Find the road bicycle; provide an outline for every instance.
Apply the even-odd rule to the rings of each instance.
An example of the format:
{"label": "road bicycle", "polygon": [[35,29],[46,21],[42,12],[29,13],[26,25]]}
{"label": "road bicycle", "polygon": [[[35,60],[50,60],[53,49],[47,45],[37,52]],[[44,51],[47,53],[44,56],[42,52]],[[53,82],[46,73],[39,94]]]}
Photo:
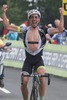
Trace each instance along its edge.
{"label": "road bicycle", "polygon": [[0,47],[0,87],[3,88],[4,86],[4,80],[3,82],[4,76],[4,64],[3,60],[4,62],[4,57],[3,52],[8,52],[8,48],[7,47],[11,45],[11,42],[6,42],[8,43],[4,43],[6,44]]}
{"label": "road bicycle", "polygon": [[33,77],[32,85],[33,83],[32,88],[30,96],[30,100],[38,100],[38,86],[40,82],[39,81],[39,77],[48,77],[48,85],[50,85],[50,74],[43,74],[45,75],[37,74],[35,71],[33,66],[32,70],[32,74],[27,75],[23,74],[21,75],[24,77]]}

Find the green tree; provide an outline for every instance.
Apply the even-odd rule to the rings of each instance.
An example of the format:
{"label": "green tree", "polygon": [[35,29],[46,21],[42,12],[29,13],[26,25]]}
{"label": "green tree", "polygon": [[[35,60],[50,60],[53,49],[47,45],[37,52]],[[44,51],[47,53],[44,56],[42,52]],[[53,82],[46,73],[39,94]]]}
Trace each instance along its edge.
{"label": "green tree", "polygon": [[37,5],[38,3],[37,7],[38,5],[40,12],[41,10],[42,16],[42,22],[43,24],[46,23],[44,24],[52,23],[52,25],[55,18],[59,18],[59,13],[58,8],[61,7],[61,1],[63,0],[38,0],[38,1]]}
{"label": "green tree", "polygon": [[[2,6],[4,3],[7,3],[9,7],[8,12],[7,13],[9,14],[7,14],[11,24],[11,22],[17,24],[18,25],[22,24],[26,19],[27,21],[27,13],[30,9],[35,8],[39,10],[40,10],[40,11],[42,15],[41,24],[46,25],[44,24],[52,23],[53,24],[55,19],[58,18],[59,18],[59,11],[58,10],[60,6],[61,8],[62,4],[62,0],[31,0],[31,2],[28,0],[0,0],[0,10]],[[67,22],[67,17],[65,15],[65,27]],[[0,12],[0,17],[1,15],[1,10]]]}

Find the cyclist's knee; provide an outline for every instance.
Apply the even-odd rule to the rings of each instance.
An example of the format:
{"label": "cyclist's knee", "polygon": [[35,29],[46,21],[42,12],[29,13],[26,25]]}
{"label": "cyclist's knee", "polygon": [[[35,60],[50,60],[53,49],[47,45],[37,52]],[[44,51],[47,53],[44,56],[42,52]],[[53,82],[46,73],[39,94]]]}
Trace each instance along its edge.
{"label": "cyclist's knee", "polygon": [[21,77],[21,85],[26,86],[28,83],[28,79],[29,81],[28,77]]}
{"label": "cyclist's knee", "polygon": [[45,74],[46,72],[46,70],[44,66],[40,66],[39,68],[38,66],[37,73],[40,74]]}
{"label": "cyclist's knee", "polygon": [[29,80],[29,77],[27,77],[23,76],[28,74],[28,72],[23,71],[21,74],[21,85],[22,85],[26,86]]}

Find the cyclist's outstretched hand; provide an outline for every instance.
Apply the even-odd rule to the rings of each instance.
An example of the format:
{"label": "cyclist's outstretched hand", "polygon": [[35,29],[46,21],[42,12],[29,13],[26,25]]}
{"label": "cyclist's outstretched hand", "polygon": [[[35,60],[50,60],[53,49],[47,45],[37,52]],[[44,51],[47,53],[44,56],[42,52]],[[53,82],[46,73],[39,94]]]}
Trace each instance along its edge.
{"label": "cyclist's outstretched hand", "polygon": [[4,4],[2,7],[2,11],[5,12],[8,10],[8,5]]}
{"label": "cyclist's outstretched hand", "polygon": [[60,9],[59,7],[59,12],[62,16],[64,13],[64,8],[62,7]]}

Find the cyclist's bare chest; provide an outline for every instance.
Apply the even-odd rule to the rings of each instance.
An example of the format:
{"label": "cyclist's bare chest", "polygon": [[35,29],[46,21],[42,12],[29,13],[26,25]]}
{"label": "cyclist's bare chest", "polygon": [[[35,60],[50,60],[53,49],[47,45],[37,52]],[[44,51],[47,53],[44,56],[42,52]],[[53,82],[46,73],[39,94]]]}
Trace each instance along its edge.
{"label": "cyclist's bare chest", "polygon": [[38,30],[34,31],[29,30],[28,33],[28,41],[38,42],[39,40],[39,34]]}
{"label": "cyclist's bare chest", "polygon": [[[28,43],[28,48],[33,52],[37,50],[38,48],[39,36],[39,31],[37,30],[34,31],[30,30],[28,32],[27,40],[29,44]],[[32,43],[29,43],[30,42]],[[38,43],[35,43],[36,42]]]}

